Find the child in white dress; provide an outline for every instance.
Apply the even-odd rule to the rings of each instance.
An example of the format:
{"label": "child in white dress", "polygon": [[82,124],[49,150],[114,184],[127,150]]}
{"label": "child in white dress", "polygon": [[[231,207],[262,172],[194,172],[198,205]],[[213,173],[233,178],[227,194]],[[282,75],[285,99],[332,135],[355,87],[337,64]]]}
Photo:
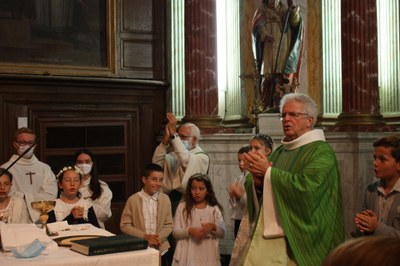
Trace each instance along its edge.
{"label": "child in white dress", "polygon": [[81,197],[79,191],[82,182],[83,174],[80,168],[73,166],[67,166],[62,169],[57,176],[59,188],[63,191],[60,196],[56,201],[55,209],[48,213],[49,216],[48,221],[49,223],[59,221],[66,221],[70,224],[75,224],[90,223],[96,227],[100,227],[91,202]]}
{"label": "child in white dress", "polygon": [[31,223],[31,221],[26,204],[23,198],[20,198],[16,196],[8,196],[11,189],[13,177],[11,173],[7,170],[3,168],[0,168],[0,175],[1,173],[0,180],[0,221],[7,223]]}
{"label": "child in white dress", "polygon": [[248,153],[251,149],[250,145],[245,145],[239,149],[237,156],[238,161],[238,165],[241,173],[236,179],[234,183],[233,183],[228,186],[228,192],[230,197],[229,200],[229,205],[232,211],[231,217],[234,222],[234,235],[236,239],[239,228],[241,220],[246,210],[246,198],[244,184],[245,179],[248,172],[244,168],[243,153]]}
{"label": "child in white dress", "polygon": [[179,265],[192,266],[196,265],[207,266],[221,265],[219,249],[219,238],[223,238],[225,234],[225,227],[222,214],[222,207],[217,200],[210,181],[207,175],[197,174],[190,177],[184,197],[183,201],[180,202],[177,208],[174,219],[174,225],[173,236],[177,241],[173,259],[172,265]]}

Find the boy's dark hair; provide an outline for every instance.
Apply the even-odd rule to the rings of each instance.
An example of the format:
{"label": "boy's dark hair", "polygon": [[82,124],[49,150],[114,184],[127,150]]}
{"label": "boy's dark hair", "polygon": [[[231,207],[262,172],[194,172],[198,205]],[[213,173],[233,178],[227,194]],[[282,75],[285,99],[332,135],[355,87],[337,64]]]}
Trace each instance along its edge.
{"label": "boy's dark hair", "polygon": [[241,154],[246,153],[250,151],[251,151],[251,149],[250,144],[249,146],[248,144],[243,146],[239,149],[238,153]]}
{"label": "boy's dark hair", "polygon": [[164,172],[163,168],[159,165],[157,164],[151,163],[146,165],[144,171],[143,170],[143,175],[144,177],[148,177],[152,172],[162,172],[162,173]]}
{"label": "boy's dark hair", "polygon": [[381,147],[392,148],[391,154],[394,159],[395,157],[396,162],[400,162],[400,135],[391,135],[393,136],[384,137],[379,139],[374,142],[373,143],[373,147]]}
{"label": "boy's dark hair", "polygon": [[0,175],[7,175],[9,177],[10,181],[11,182],[12,182],[13,176],[9,171],[4,168],[0,168]]}

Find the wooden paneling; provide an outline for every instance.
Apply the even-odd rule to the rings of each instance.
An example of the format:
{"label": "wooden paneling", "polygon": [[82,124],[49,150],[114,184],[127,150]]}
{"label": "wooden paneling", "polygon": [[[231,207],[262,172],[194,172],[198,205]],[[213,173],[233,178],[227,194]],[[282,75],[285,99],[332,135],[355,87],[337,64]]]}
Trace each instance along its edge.
{"label": "wooden paneling", "polygon": [[[107,52],[108,66],[104,69],[77,69],[58,65],[53,67],[29,66],[13,62],[11,68],[7,66],[0,67],[0,135],[0,160],[6,162],[13,153],[12,143],[17,124],[17,117],[28,117],[28,126],[44,138],[35,151],[40,160],[51,163],[55,169],[65,161],[82,145],[93,145],[92,150],[105,160],[111,161],[125,169],[114,174],[111,166],[107,167],[101,177],[110,184],[115,196],[112,206],[113,216],[106,224],[109,230],[115,233],[119,232],[119,221],[125,199],[138,190],[140,184],[138,180],[145,164],[149,163],[165,116],[166,106],[166,92],[168,85],[165,64],[166,53],[165,49],[166,1],[162,0],[107,0],[108,21],[107,26],[108,37]],[[75,127],[87,128],[107,126],[111,127],[116,124],[124,126],[124,136],[104,132],[104,138],[96,137],[93,144],[86,140],[74,141],[70,138],[82,138],[82,134],[71,129]],[[67,143],[58,147],[45,145],[63,140]],[[124,138],[123,142],[108,140],[107,137]],[[3,39],[11,40],[14,36],[2,36]],[[89,137],[86,131],[83,138]],[[69,138],[62,135],[71,134]],[[121,147],[118,143],[125,143]]]}
{"label": "wooden paneling", "polygon": [[[84,147],[89,147],[101,159],[110,161],[107,168],[103,168],[103,173],[99,176],[110,185],[115,197],[112,206],[114,215],[107,224],[112,232],[119,232],[119,224],[121,209],[126,199],[139,189],[138,178],[142,172],[144,165],[151,162],[151,157],[156,145],[156,138],[159,132],[165,112],[165,97],[166,83],[153,81],[134,81],[122,80],[74,79],[58,77],[48,78],[9,76],[0,76],[0,105],[2,115],[0,121],[1,131],[1,160],[5,163],[13,153],[12,142],[14,133],[17,128],[17,117],[24,116],[28,118],[28,126],[37,132],[39,137],[44,136],[35,152],[39,159],[51,165],[56,174],[60,166],[70,160],[77,149]],[[104,135],[92,133],[97,130],[102,130]],[[56,144],[65,140],[63,144]]]}
{"label": "wooden paneling", "polygon": [[153,3],[158,1],[141,1],[121,0],[121,9],[122,15],[121,19],[122,23],[122,27],[121,32],[130,32],[147,33],[152,34],[154,29],[153,22]]}
{"label": "wooden paneling", "polygon": [[[142,42],[124,41],[123,43],[124,51],[126,51],[126,60],[123,60],[123,67],[126,68],[144,68],[151,69],[153,65],[152,44],[150,43]],[[139,63],[138,61],[134,59],[139,57],[137,56],[141,56],[142,59]]]}
{"label": "wooden paneling", "polygon": [[166,56],[165,47],[165,43],[166,7],[166,1],[162,0],[141,1],[135,0],[121,0],[117,2],[117,17],[118,21],[117,26],[118,37],[117,44],[117,48],[119,52],[120,67],[118,71],[120,77],[124,77],[153,79],[157,79],[162,80],[166,78],[165,67],[165,60]]}

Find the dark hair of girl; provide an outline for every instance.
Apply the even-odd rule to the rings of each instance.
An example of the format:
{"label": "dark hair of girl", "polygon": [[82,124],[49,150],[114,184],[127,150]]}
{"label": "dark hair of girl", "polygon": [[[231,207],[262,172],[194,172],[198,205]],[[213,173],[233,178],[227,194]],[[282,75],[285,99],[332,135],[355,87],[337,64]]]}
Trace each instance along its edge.
{"label": "dark hair of girl", "polygon": [[10,181],[11,182],[12,182],[13,176],[8,170],[4,168],[0,168],[0,174],[1,176],[4,175],[8,176]]}
{"label": "dark hair of girl", "polygon": [[218,206],[222,213],[223,209],[222,205],[218,202],[218,201],[216,197],[211,183],[210,180],[207,175],[198,173],[191,176],[188,181],[186,191],[183,199],[186,204],[186,206],[184,212],[185,213],[188,220],[191,220],[191,213],[193,209],[195,206],[195,202],[191,193],[191,186],[193,181],[195,180],[201,182],[205,184],[207,190],[207,194],[205,199],[210,206]]}
{"label": "dark hair of girl", "polygon": [[261,133],[255,135],[249,140],[259,140],[262,144],[263,142],[264,146],[272,150],[273,150],[274,143],[271,137],[265,134]]}
{"label": "dark hair of girl", "polygon": [[77,159],[79,155],[84,154],[88,154],[91,159],[93,163],[91,173],[90,171],[91,179],[89,184],[89,188],[92,193],[91,197],[89,197],[93,200],[94,200],[100,197],[103,191],[102,190],[99,179],[98,178],[97,166],[95,158],[93,153],[89,150],[85,148],[79,150],[75,153],[74,160],[74,164],[76,164]]}

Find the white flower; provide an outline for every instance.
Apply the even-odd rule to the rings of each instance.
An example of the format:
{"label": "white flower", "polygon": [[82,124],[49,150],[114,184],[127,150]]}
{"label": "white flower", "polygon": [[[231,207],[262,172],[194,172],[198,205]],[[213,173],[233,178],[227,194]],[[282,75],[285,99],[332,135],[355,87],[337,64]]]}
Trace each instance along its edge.
{"label": "white flower", "polygon": [[74,170],[75,172],[76,173],[80,175],[82,179],[83,175],[83,173],[81,169],[79,167],[73,166],[66,166],[61,169],[63,170],[60,170],[56,177],[57,179],[66,171],[70,170]]}

